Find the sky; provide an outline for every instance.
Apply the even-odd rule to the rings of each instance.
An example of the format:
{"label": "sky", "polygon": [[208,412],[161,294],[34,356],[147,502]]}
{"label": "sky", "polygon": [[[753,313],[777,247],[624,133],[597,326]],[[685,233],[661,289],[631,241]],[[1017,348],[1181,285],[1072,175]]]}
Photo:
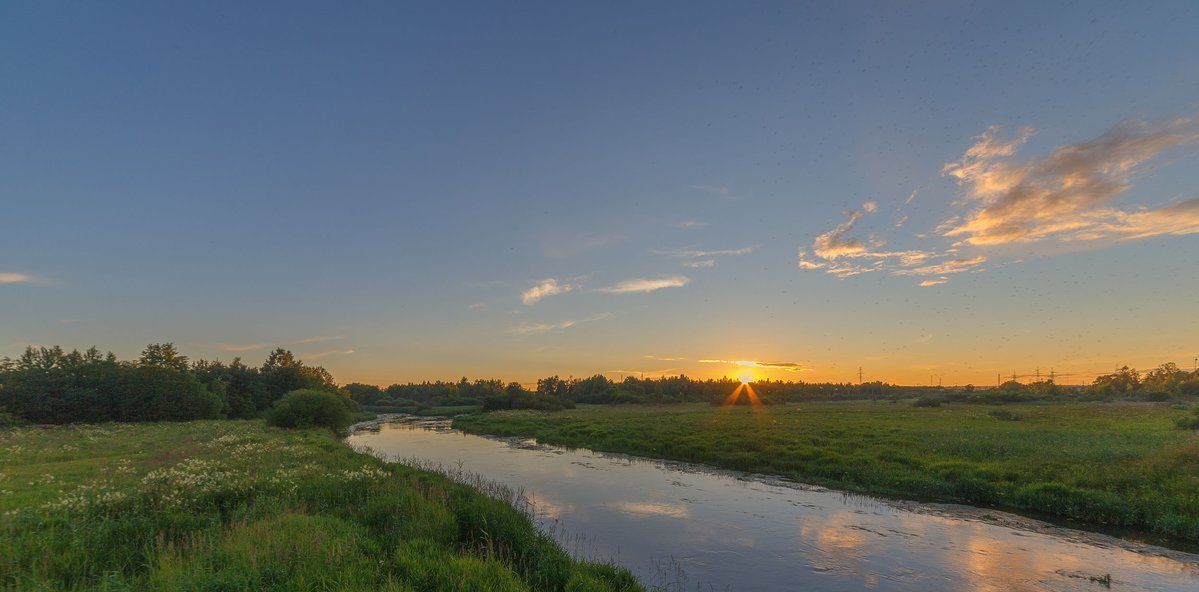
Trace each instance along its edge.
{"label": "sky", "polygon": [[741,376],[816,381],[884,380],[905,384],[994,384],[998,376],[1054,374],[1060,382],[1083,382],[1125,363],[1143,369],[1171,361],[1189,369],[1199,352],[1199,51],[1199,6],[1192,2],[533,3],[58,3],[11,1],[0,4],[0,354],[15,357],[28,345],[96,346],[132,358],[149,342],[171,341],[192,358],[261,361],[272,347],[286,347],[347,383],[491,377],[528,382],[545,375]]}

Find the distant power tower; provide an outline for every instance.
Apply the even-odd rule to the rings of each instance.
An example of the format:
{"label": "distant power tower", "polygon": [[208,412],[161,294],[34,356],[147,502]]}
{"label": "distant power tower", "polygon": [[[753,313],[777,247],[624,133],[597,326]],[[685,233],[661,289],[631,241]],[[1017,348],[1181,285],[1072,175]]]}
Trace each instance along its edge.
{"label": "distant power tower", "polygon": [[859,385],[863,384],[862,372],[862,368],[860,365],[858,371]]}

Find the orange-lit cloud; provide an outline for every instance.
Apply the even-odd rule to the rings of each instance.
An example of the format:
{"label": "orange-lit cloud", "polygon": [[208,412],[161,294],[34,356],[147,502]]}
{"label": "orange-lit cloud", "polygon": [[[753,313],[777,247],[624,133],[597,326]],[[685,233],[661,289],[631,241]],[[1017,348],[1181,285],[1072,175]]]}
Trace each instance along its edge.
{"label": "orange-lit cloud", "polygon": [[677,275],[653,279],[638,278],[623,281],[611,286],[596,289],[597,292],[616,294],[645,293],[667,288],[683,287],[690,283],[690,279],[684,276]]}
{"label": "orange-lit cloud", "polygon": [[4,273],[0,273],[0,284],[7,284],[30,283],[34,282],[35,278],[27,274],[10,272],[6,272]]}
{"label": "orange-lit cloud", "polygon": [[222,344],[216,344],[217,349],[230,352],[240,352],[251,351],[266,348],[267,344],[258,343],[254,344]]}
{"label": "orange-lit cloud", "polygon": [[955,179],[964,190],[963,202],[972,208],[961,220],[952,218],[938,230],[946,237],[959,237],[965,244],[986,246],[1051,239],[1070,241],[1142,238],[1168,234],[1179,235],[1199,233],[1199,200],[1192,199],[1157,209],[1144,208],[1130,212],[1108,205],[1132,186],[1132,179],[1143,170],[1145,164],[1166,149],[1199,141],[1199,122],[1194,118],[1178,118],[1161,122],[1123,121],[1092,140],[1058,147],[1045,156],[1022,162],[1013,161],[1016,151],[1031,137],[1032,128],[1022,128],[1011,139],[1003,139],[1001,127],[989,127],[957,162],[946,164],[942,173]]}
{"label": "orange-lit cloud", "polygon": [[947,282],[949,278],[943,277],[931,279],[921,281],[918,285],[921,287],[929,287],[943,284]]}
{"label": "orange-lit cloud", "polygon": [[708,364],[729,364],[747,367],[753,367],[767,369],[774,369],[795,372],[804,371],[808,369],[801,364],[789,362],[772,362],[745,360],[700,359],[698,362]]}
{"label": "orange-lit cloud", "polygon": [[547,297],[567,293],[574,290],[576,286],[569,284],[560,282],[556,279],[552,278],[547,278],[539,282],[535,285],[524,291],[521,295],[522,302],[526,305],[531,305]]}

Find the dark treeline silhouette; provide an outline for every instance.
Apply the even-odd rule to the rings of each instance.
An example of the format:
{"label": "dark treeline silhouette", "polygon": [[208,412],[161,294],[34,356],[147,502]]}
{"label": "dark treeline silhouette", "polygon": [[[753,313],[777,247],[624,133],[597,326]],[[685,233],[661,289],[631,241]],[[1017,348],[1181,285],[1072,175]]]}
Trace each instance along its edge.
{"label": "dark treeline silhouette", "polygon": [[[416,407],[481,405],[486,409],[558,409],[576,404],[665,404],[691,402],[724,403],[740,382],[731,378],[697,380],[684,375],[655,378],[626,377],[615,382],[602,374],[585,378],[563,378],[552,376],[538,380],[534,391],[514,382],[506,383],[497,379],[423,382],[391,385],[385,388],[357,383],[345,386],[353,399],[367,408],[405,410]],[[1164,401],[1171,398],[1199,396],[1199,373],[1180,370],[1172,362],[1143,374],[1126,367],[1112,374],[1098,377],[1092,385],[1084,387],[1059,385],[1050,379],[1026,383],[1009,381],[996,388],[921,386],[902,386],[882,382],[852,383],[830,383],[768,380],[754,381],[751,385],[764,403],[771,404],[806,401],[875,399],[901,399],[917,397],[938,397],[949,401],[991,403],[1045,400],[1064,397],[1094,400],[1121,398]],[[739,404],[749,403],[746,396],[735,401]]]}
{"label": "dark treeline silhouette", "polygon": [[[616,382],[600,374],[586,378],[543,377],[531,390],[515,382],[487,379],[394,384],[385,388],[356,382],[339,388],[323,367],[306,365],[285,349],[274,349],[260,367],[250,367],[237,358],[229,363],[201,360],[192,362],[169,343],[148,345],[137,360],[119,361],[112,353],[102,354],[97,348],[67,352],[59,347],[29,347],[18,359],[0,358],[0,412],[33,423],[173,421],[216,418],[251,418],[260,416],[286,393],[306,388],[334,392],[369,411],[440,413],[455,410],[556,409],[571,408],[577,404],[665,404],[691,402],[724,403],[740,382],[730,378],[698,380],[683,375],[657,378],[626,377]],[[1152,401],[1199,396],[1199,372],[1182,370],[1170,362],[1143,374],[1127,367],[1099,377],[1088,387],[1065,387],[1048,380],[1024,384],[1012,380],[995,388],[906,386],[877,382],[859,384],[764,380],[752,382],[753,391],[767,404],[830,400],[929,398],[947,401],[995,403],[1058,399],[1107,400],[1117,398]],[[750,400],[743,396],[735,402],[745,405]]]}
{"label": "dark treeline silhouette", "polygon": [[272,351],[261,367],[249,367],[236,358],[230,364],[202,360],[192,363],[170,343],[148,345],[136,361],[120,361],[111,352],[104,354],[94,347],[84,352],[66,352],[60,347],[30,347],[17,359],[0,359],[0,411],[32,423],[178,421],[196,419],[257,417],[287,392],[299,389],[336,390],[333,378],[324,368],[305,365],[284,348]]}
{"label": "dark treeline silhouette", "polygon": [[[344,386],[351,398],[368,409],[399,410],[420,406],[455,406],[482,405],[484,409],[558,409],[579,404],[665,404],[691,402],[723,402],[741,382],[730,378],[698,380],[683,375],[657,378],[627,377],[620,381],[614,381],[600,374],[586,378],[563,378],[552,376],[538,380],[535,389],[531,390],[515,382],[505,383],[500,380],[467,380],[395,384],[385,387],[355,383]],[[753,387],[764,400],[775,403],[791,401],[915,396],[938,390],[930,387],[903,387],[877,382],[861,384],[809,383],[764,380],[754,382]]]}

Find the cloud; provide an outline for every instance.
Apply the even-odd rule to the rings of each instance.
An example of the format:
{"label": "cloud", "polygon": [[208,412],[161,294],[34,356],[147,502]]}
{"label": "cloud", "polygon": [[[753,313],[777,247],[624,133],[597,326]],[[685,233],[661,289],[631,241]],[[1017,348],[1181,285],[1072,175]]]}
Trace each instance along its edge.
{"label": "cloud", "polygon": [[488,304],[480,302],[475,302],[477,303],[472,303],[467,306],[471,310],[481,310],[487,308]]}
{"label": "cloud", "polygon": [[647,359],[651,359],[661,361],[679,361],[685,359],[682,357],[667,357],[651,355],[642,356]]}
{"label": "cloud", "polygon": [[698,191],[727,198],[734,198],[738,196],[733,195],[729,187],[725,186],[699,185],[692,185],[690,188]]}
{"label": "cloud", "polygon": [[522,302],[526,305],[531,305],[547,297],[567,293],[574,290],[576,286],[565,283],[561,283],[557,280],[553,278],[547,278],[539,282],[535,285],[524,291],[521,295]]}
{"label": "cloud", "polygon": [[881,239],[874,239],[869,246],[860,239],[849,235],[866,213],[878,210],[865,209],[846,212],[847,219],[829,231],[817,236],[812,243],[812,259],[804,249],[798,249],[798,268],[807,271],[822,270],[841,279],[869,272],[893,268],[913,268],[937,257],[936,253],[918,249],[891,251],[882,248],[885,244]]}
{"label": "cloud", "polygon": [[676,227],[686,229],[698,228],[702,228],[708,226],[708,222],[703,222],[692,220],[685,220],[675,224]]}
{"label": "cloud", "polygon": [[690,268],[710,268],[715,266],[717,257],[746,255],[755,251],[758,247],[754,245],[728,249],[705,250],[699,248],[689,247],[666,250],[654,250],[655,253],[678,259],[684,259],[682,266]]}
{"label": "cloud", "polygon": [[556,331],[560,331],[568,329],[584,323],[592,322],[612,317],[612,313],[604,313],[591,317],[582,319],[561,321],[557,323],[546,323],[524,324],[519,325],[510,329],[509,332],[520,335],[524,335],[541,334]]}
{"label": "cloud", "polygon": [[790,362],[772,362],[744,360],[699,359],[698,363],[719,364],[731,364],[746,367],[752,367],[768,369],[778,369],[793,372],[797,372],[804,371],[808,369],[801,364]]}
{"label": "cloud", "polygon": [[0,273],[0,284],[34,283],[37,279],[27,274],[10,272]]}
{"label": "cloud", "polygon": [[240,352],[257,350],[266,348],[267,344],[258,343],[254,344],[227,344],[222,343],[216,344],[216,348],[224,351],[233,352]]}
{"label": "cloud", "polygon": [[975,270],[978,266],[987,261],[986,256],[979,256],[971,258],[965,259],[960,258],[922,266],[906,269],[893,270],[893,275],[915,275],[919,276],[940,275],[945,275],[958,273]]}
{"label": "cloud", "polygon": [[918,285],[921,287],[929,287],[943,284],[947,282],[949,278],[941,276],[937,278],[926,280],[921,281]]}
{"label": "cloud", "polygon": [[868,201],[863,204],[862,207],[863,210],[868,213],[872,213],[877,211],[878,207],[877,203],[873,201]]}
{"label": "cloud", "polygon": [[674,375],[682,370],[679,368],[666,368],[668,369],[656,370],[623,370],[619,369],[602,371],[605,374],[637,375],[656,376],[661,376]]}
{"label": "cloud", "polygon": [[327,341],[346,339],[345,335],[334,335],[332,336],[317,336],[307,337],[296,341],[297,344],[309,344]]}
{"label": "cloud", "polygon": [[335,355],[351,355],[357,352],[353,349],[347,349],[343,350],[334,350],[302,355],[301,358],[308,360],[316,360]]}
{"label": "cloud", "polygon": [[690,248],[686,248],[663,251],[658,251],[659,253],[678,258],[700,258],[724,256],[736,256],[748,254],[754,252],[758,246],[747,246],[733,249],[706,250]]}
{"label": "cloud", "polygon": [[839,257],[856,255],[866,252],[866,247],[859,239],[846,237],[864,214],[860,211],[847,212],[848,219],[829,231],[816,237],[813,243],[813,249],[816,256],[826,259],[835,259]]}
{"label": "cloud", "polygon": [[1047,240],[1076,241],[1143,238],[1168,234],[1181,235],[1199,232],[1199,200],[1191,199],[1155,210],[1146,208],[1129,212],[1109,204],[1132,187],[1132,180],[1145,169],[1145,164],[1166,149],[1199,141],[1199,123],[1193,118],[1177,118],[1165,121],[1124,120],[1092,140],[1058,147],[1047,155],[1018,163],[1013,157],[1034,131],[1024,127],[1007,140],[998,126],[989,127],[957,162],[945,164],[942,174],[954,178],[963,189],[963,204],[971,208],[960,220],[950,219],[940,227],[939,234],[960,239],[967,244],[984,246]]}
{"label": "cloud", "polygon": [[639,278],[626,280],[610,286],[595,290],[604,293],[617,294],[644,293],[667,288],[683,287],[690,283],[690,278],[675,275],[654,279]]}

